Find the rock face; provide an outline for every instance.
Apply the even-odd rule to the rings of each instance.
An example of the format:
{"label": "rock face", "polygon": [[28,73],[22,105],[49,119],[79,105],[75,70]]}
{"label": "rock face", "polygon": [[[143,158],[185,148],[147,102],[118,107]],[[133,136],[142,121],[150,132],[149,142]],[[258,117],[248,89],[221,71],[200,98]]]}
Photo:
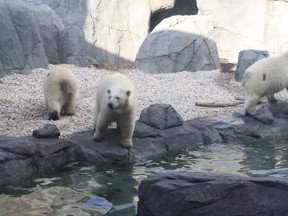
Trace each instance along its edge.
{"label": "rock face", "polygon": [[38,171],[42,170],[55,168],[63,166],[70,162],[76,161],[75,150],[69,146],[72,144],[65,140],[61,140],[53,138],[47,139],[40,139],[32,137],[24,137],[16,138],[4,136],[0,136],[0,171],[1,175],[0,180],[0,184],[6,183],[10,183],[21,180],[21,179],[30,177]]}
{"label": "rock face", "polygon": [[238,57],[238,62],[235,74],[235,80],[239,82],[241,81],[245,71],[246,71],[247,68],[257,61],[261,59],[269,57],[270,55],[268,51],[254,50],[241,50]]}
{"label": "rock face", "polygon": [[[228,58],[230,62],[236,62],[239,50],[250,49],[268,50],[272,52],[279,52],[286,48],[288,34],[286,30],[286,26],[288,3],[284,1],[264,1],[252,2],[248,0],[243,0],[240,5],[236,0],[216,0],[212,2],[205,0],[132,0],[114,1],[110,0],[104,1],[98,0],[76,1],[46,0],[0,0],[0,24],[1,28],[0,37],[0,76],[4,76],[11,71],[19,73],[29,73],[31,69],[38,67],[47,67],[48,63],[71,63],[81,66],[88,66],[92,63],[105,64],[111,64],[134,63],[139,48],[148,35],[149,40],[154,39],[149,33],[162,19],[172,15],[182,14],[193,15],[201,15],[208,19],[203,23],[197,20],[200,27],[193,30],[205,30],[200,32],[191,32],[200,35],[207,33],[206,28],[210,28],[209,33],[203,38],[209,38],[211,41],[195,36],[194,49],[198,48],[203,42],[212,53],[213,62],[211,62],[211,55],[205,56],[203,52],[197,52],[204,57],[199,66],[194,57],[190,63],[192,50],[189,54],[175,48],[175,43],[182,49],[187,45],[186,51],[190,49],[191,38],[186,35],[186,30],[179,40],[179,35],[162,33],[163,43],[162,52],[154,54],[158,63],[160,56],[165,57],[164,63],[169,65],[168,71],[191,70],[206,70],[210,68],[218,67],[217,58],[215,59],[214,50],[210,50],[216,43],[220,58]],[[172,51],[167,54],[176,53],[166,60],[165,56],[167,43]],[[172,30],[167,25],[163,31]],[[151,69],[157,69],[156,65],[151,64]],[[179,65],[169,68],[177,61]],[[73,42],[73,48],[66,47]],[[179,51],[186,54],[183,56],[179,55]],[[149,52],[145,50],[146,54],[150,59]],[[61,33],[62,41],[58,40]],[[61,43],[67,39],[67,44]],[[191,68],[191,62],[196,66]],[[257,17],[255,20],[250,17]],[[191,31],[190,27],[185,28]],[[168,40],[165,45],[164,40]],[[210,38],[212,34],[214,38]]]}
{"label": "rock face", "polygon": [[135,63],[138,68],[148,73],[160,73],[171,72],[190,71],[194,72],[199,71],[220,69],[220,61],[218,57],[218,53],[216,44],[213,40],[213,29],[214,27],[212,23],[207,17],[201,16],[174,16],[164,20],[158,25],[155,28],[144,41],[139,49]]}
{"label": "rock face", "polygon": [[109,64],[130,63],[134,61],[137,52],[140,45],[146,36],[149,29],[149,21],[151,9],[149,0],[125,0],[118,4],[118,2],[112,1],[90,0],[86,1],[34,0],[29,1],[25,0],[16,1],[0,0],[0,24],[1,28],[0,37],[0,75],[3,76],[10,72],[28,73],[34,68],[46,68],[49,63],[63,63],[74,64],[80,66],[90,66],[91,63]]}
{"label": "rock face", "polygon": [[1,48],[0,55],[0,61],[2,66],[0,68],[0,74],[4,75],[10,71],[18,71],[22,73],[28,73],[32,68],[43,67],[47,67],[49,63],[53,58],[58,58],[58,42],[57,40],[59,33],[64,27],[61,21],[50,8],[44,5],[34,4],[30,2],[14,1],[2,1],[0,3],[0,24],[1,28],[0,37],[0,44]]}
{"label": "rock face", "polygon": [[[134,62],[139,46],[145,38],[149,29],[149,22],[151,10],[149,0],[124,0],[120,2],[108,0],[109,1],[95,0],[79,1],[41,0],[42,4],[46,4],[53,9],[58,16],[62,19],[65,26],[75,26],[80,28],[84,32],[86,42],[85,47],[85,56],[89,56],[96,59],[97,62],[101,64],[112,64],[129,63]],[[162,1],[159,4],[167,5],[166,1]]]}
{"label": "rock face", "polygon": [[[198,11],[197,4],[196,0],[181,0],[167,1],[165,6],[165,4],[163,4],[163,1],[152,1],[150,2],[151,6],[151,10],[152,14],[150,20],[150,32],[163,20],[172,16],[179,15],[197,15]],[[163,7],[158,7],[161,5]]]}
{"label": "rock face", "polygon": [[175,173],[164,173],[155,175],[146,179],[141,182],[138,193],[139,197],[137,216],[184,216],[199,215],[212,216],[235,215],[249,215],[253,216],[266,215],[282,216],[287,214],[288,181],[286,178],[251,178],[228,174],[198,173],[177,172]]}
{"label": "rock face", "polygon": [[241,5],[237,0],[216,0],[212,2],[208,0],[197,0],[198,14],[204,15],[211,18],[215,27],[214,30],[218,33],[214,36],[217,43],[220,58],[228,58],[232,62],[237,62],[237,59],[239,50],[250,49],[268,50],[271,52],[278,52],[283,51],[287,42],[288,33],[285,29],[286,23],[284,20],[288,20],[288,13],[284,13],[288,8],[288,3],[285,1],[256,1],[245,0],[241,1]]}

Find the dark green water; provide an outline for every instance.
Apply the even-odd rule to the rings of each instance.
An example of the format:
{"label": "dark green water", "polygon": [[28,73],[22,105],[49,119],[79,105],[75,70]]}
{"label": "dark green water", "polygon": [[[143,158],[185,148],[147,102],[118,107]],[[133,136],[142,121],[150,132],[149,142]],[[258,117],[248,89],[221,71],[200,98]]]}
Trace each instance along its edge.
{"label": "dark green water", "polygon": [[[216,144],[198,147],[177,155],[168,155],[160,159],[148,161],[131,166],[116,164],[86,167],[78,167],[75,165],[57,172],[49,173],[45,173],[38,178],[24,183],[20,186],[10,186],[1,189],[0,202],[0,215],[25,215],[20,213],[21,211],[31,215],[31,208],[40,215],[84,215],[135,216],[137,209],[137,190],[141,181],[149,176],[159,172],[167,172],[176,170],[181,171],[204,171],[208,172],[229,173],[259,177],[266,176],[272,176],[279,177],[288,176],[288,142],[268,142],[270,143],[232,144]],[[19,209],[19,205],[24,207]]]}

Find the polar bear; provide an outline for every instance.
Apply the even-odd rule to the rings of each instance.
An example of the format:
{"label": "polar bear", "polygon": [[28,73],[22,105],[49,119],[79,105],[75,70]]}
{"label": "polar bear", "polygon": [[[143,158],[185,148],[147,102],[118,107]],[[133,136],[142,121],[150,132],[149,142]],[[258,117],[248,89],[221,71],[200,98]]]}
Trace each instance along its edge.
{"label": "polar bear", "polygon": [[255,108],[261,97],[268,97],[268,101],[271,102],[275,101],[274,94],[288,87],[288,52],[285,53],[276,55],[276,56],[263,59],[256,62],[247,69],[244,74],[241,83],[243,87],[245,96],[244,108],[247,115],[251,115],[255,114]]}
{"label": "polar bear", "polygon": [[61,66],[52,67],[44,77],[43,82],[45,101],[49,116],[49,120],[59,120],[61,112],[67,115],[73,115],[75,112],[75,105],[79,90],[78,82],[77,82],[76,78],[72,72],[68,69]]}
{"label": "polar bear", "polygon": [[132,146],[132,138],[135,126],[136,117],[138,106],[138,96],[135,88],[131,80],[126,76],[122,74],[116,73],[109,76],[99,85],[96,96],[96,101],[94,114],[93,121],[93,125],[95,130],[94,137],[94,141],[102,141],[105,135],[106,130],[110,123],[115,122],[117,123],[117,128],[120,129],[121,137],[121,146],[128,148]]}

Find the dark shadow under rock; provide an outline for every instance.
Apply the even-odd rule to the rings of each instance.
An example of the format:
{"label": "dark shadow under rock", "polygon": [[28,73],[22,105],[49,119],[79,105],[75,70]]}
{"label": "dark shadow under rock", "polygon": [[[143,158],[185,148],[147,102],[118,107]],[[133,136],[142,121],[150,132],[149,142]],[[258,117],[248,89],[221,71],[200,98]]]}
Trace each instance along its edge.
{"label": "dark shadow under rock", "polygon": [[174,216],[184,216],[199,215],[212,216],[235,215],[247,215],[252,216],[267,215],[280,216],[287,215],[288,182],[287,178],[252,178],[229,174],[219,174],[198,172],[194,173],[182,172],[165,173],[157,174],[146,179],[141,182],[138,193],[139,198],[137,216],[153,216],[157,215]]}

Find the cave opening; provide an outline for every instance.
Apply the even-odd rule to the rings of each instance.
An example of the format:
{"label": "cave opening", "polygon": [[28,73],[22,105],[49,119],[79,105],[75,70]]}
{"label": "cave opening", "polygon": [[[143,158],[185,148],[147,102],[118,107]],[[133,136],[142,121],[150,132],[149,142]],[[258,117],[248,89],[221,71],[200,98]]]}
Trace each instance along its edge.
{"label": "cave opening", "polygon": [[197,15],[198,13],[197,1],[195,0],[175,0],[175,2],[174,6],[170,9],[164,9],[154,12],[151,16],[150,21],[150,25],[149,32],[150,32],[163,20],[169,17],[176,15]]}

